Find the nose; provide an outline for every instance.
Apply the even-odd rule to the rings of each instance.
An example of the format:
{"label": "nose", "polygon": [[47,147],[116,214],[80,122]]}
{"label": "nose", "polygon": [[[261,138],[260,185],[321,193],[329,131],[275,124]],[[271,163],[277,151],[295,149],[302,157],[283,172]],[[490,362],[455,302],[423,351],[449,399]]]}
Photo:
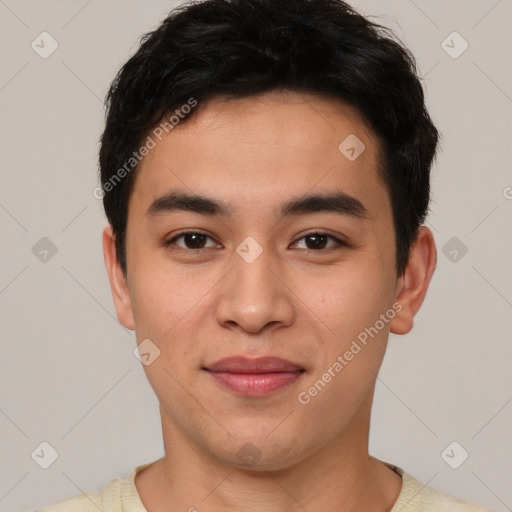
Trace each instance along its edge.
{"label": "nose", "polygon": [[291,325],[294,319],[295,313],[293,302],[293,291],[287,282],[286,271],[283,265],[280,265],[276,258],[272,258],[268,251],[264,250],[254,261],[246,260],[234,252],[232,260],[233,268],[222,281],[219,289],[220,297],[217,304],[216,316],[218,323],[224,327],[237,328],[250,333],[258,333],[267,329],[273,330],[285,326]]}

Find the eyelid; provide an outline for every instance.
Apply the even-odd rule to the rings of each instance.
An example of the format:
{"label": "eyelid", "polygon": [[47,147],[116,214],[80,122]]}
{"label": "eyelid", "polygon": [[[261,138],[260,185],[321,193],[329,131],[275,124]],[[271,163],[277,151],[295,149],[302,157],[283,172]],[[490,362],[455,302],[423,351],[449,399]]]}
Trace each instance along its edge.
{"label": "eyelid", "polygon": [[302,249],[311,252],[316,252],[320,253],[322,252],[326,252],[330,249],[341,247],[349,247],[349,244],[341,237],[330,233],[321,229],[316,229],[303,234],[299,237],[291,244],[294,245],[304,238],[313,235],[322,235],[327,237],[335,241],[336,245],[326,249],[315,250],[313,249]]}
{"label": "eyelid", "polygon": [[[212,236],[207,233],[200,230],[188,230],[181,232],[174,235],[169,239],[165,240],[164,245],[166,246],[170,245],[180,238],[186,235],[192,235],[196,234],[205,236],[216,243],[218,243]],[[187,251],[198,252],[202,249],[190,249],[177,246],[182,250]]]}
{"label": "eyelid", "polygon": [[[306,251],[319,253],[328,251],[330,249],[342,247],[350,247],[349,243],[342,239],[344,238],[332,234],[321,229],[316,229],[303,234],[296,239],[291,245],[295,245],[300,241],[305,238],[312,235],[320,235],[325,236],[333,240],[337,244],[329,248],[316,250],[312,249],[301,249]],[[214,238],[207,233],[200,230],[187,230],[174,235],[171,239],[169,239],[164,242],[165,246],[171,245],[173,243],[182,236],[193,234],[197,234],[202,235],[217,243],[218,243]],[[203,249],[207,249],[208,248],[193,249],[185,248],[177,246],[182,250],[187,251],[198,252]]]}

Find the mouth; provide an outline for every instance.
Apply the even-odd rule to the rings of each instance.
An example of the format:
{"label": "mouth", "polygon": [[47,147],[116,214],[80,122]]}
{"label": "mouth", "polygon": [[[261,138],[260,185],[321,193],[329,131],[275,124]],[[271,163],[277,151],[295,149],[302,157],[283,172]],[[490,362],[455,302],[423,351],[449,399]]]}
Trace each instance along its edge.
{"label": "mouth", "polygon": [[264,396],[296,382],[306,370],[302,367],[289,361],[275,357],[262,357],[251,359],[244,357],[228,357],[202,368],[206,371],[222,386],[238,394],[246,396]]}

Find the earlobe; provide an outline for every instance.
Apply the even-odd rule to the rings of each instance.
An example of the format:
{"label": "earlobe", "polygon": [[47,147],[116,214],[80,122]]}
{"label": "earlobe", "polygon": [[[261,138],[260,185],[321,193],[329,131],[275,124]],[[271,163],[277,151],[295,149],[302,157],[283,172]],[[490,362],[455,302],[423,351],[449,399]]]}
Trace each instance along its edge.
{"label": "earlobe", "polygon": [[103,232],[103,247],[104,259],[116,310],[117,316],[122,325],[129,329],[134,330],[135,326],[128,287],[120,265],[117,259],[117,255],[115,243],[115,237],[113,233],[112,226],[108,225]]}
{"label": "earlobe", "polygon": [[395,301],[401,305],[401,309],[392,320],[390,326],[390,331],[396,334],[407,334],[413,327],[413,320],[415,315],[419,310],[425,298],[437,261],[437,252],[433,235],[429,228],[422,226],[418,229],[417,237],[411,249],[408,263],[404,273],[397,282],[397,296]]}

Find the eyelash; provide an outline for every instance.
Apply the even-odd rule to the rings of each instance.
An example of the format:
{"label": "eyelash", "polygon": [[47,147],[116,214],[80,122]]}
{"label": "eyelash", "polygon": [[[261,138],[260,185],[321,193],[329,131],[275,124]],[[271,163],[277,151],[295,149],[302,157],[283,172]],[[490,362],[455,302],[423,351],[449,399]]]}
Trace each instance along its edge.
{"label": "eyelash", "polygon": [[[300,249],[312,252],[326,252],[326,251],[342,247],[350,247],[347,243],[332,235],[328,233],[321,231],[314,231],[304,235],[297,240],[294,245],[305,238],[315,235],[325,236],[330,239],[335,241],[336,245],[326,248],[316,250],[314,249]],[[214,239],[205,233],[198,231],[185,231],[164,242],[165,246],[170,246],[177,240],[187,235],[203,235],[212,240]],[[179,247],[178,250],[189,252],[198,252],[204,249],[210,249],[208,248],[191,249],[187,248]]]}

